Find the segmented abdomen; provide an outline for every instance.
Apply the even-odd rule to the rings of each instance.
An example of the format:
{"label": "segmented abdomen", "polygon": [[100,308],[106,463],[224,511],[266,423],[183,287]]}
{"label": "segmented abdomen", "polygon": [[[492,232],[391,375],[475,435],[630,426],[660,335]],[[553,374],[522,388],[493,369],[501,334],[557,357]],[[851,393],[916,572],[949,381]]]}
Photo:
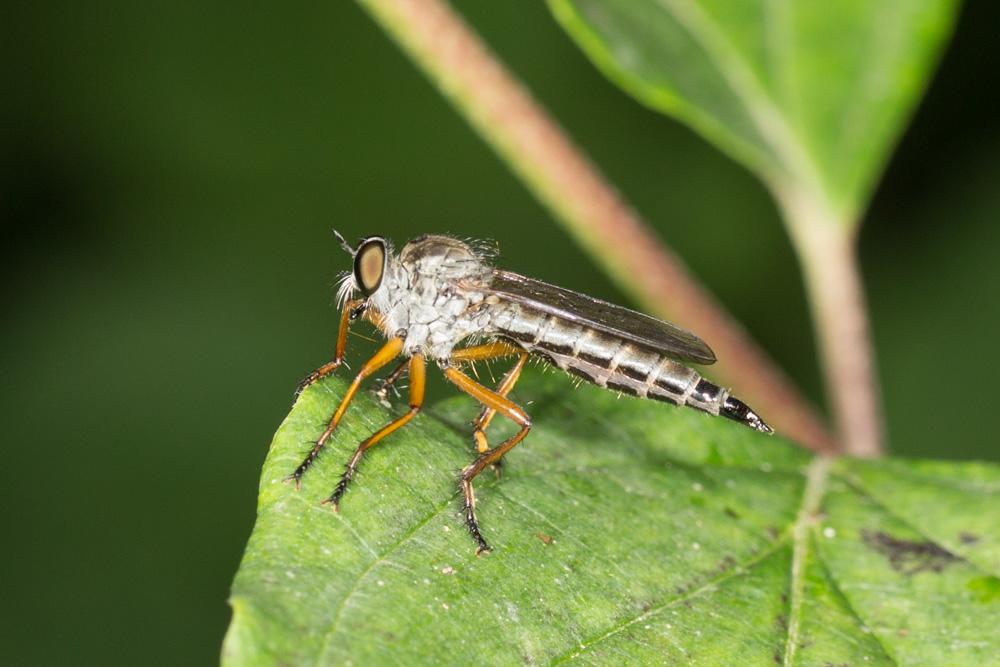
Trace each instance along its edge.
{"label": "segmented abdomen", "polygon": [[728,391],[705,380],[695,371],[655,350],[550,314],[537,311],[519,304],[510,304],[498,311],[492,323],[497,333],[516,342],[529,352],[570,373],[597,385],[639,397],[656,399],[678,405],[686,405],[718,415],[726,404]]}

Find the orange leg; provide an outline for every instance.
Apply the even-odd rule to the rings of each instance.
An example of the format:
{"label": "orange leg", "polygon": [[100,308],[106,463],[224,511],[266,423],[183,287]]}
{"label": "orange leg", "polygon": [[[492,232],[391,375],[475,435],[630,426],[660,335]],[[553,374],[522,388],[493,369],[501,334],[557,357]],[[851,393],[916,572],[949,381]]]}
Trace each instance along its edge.
{"label": "orange leg", "polygon": [[[529,356],[527,352],[521,348],[502,342],[496,342],[488,344],[457,350],[451,356],[451,361],[472,361],[487,360],[514,355],[519,356],[518,360],[514,365],[505,375],[496,389],[496,393],[503,397],[507,396],[517,381]],[[496,413],[494,409],[484,406],[476,419],[472,422],[474,426],[473,439],[477,452],[481,454],[489,448],[485,434],[485,430]],[[501,461],[498,461],[494,466],[498,474]]]}
{"label": "orange leg", "polygon": [[477,555],[491,549],[481,534],[475,512],[475,500],[472,482],[484,468],[497,462],[526,436],[531,427],[531,419],[524,410],[503,396],[483,386],[456,369],[448,366],[443,371],[446,378],[485,406],[514,421],[521,428],[518,432],[499,445],[480,454],[473,463],[463,469],[460,479],[460,485],[464,498],[464,509],[466,522],[469,532],[477,542]]}
{"label": "orange leg", "polygon": [[346,348],[347,338],[351,322],[360,315],[358,308],[364,304],[363,300],[356,299],[345,302],[341,315],[334,357],[331,361],[313,371],[298,384],[295,394],[296,398],[309,386],[332,373],[342,364]]}
{"label": "orange leg", "polygon": [[286,481],[294,480],[297,488],[302,476],[315,460],[338,425],[346,410],[357,391],[362,381],[373,374],[396,358],[402,350],[403,342],[401,338],[391,338],[363,365],[347,390],[338,407],[334,413],[327,427],[303,461],[292,474],[287,477]]}
{"label": "orange leg", "polygon": [[339,503],[353,477],[361,458],[367,450],[407,423],[421,410],[424,399],[426,372],[426,367],[423,355],[418,353],[411,357],[408,364],[410,377],[409,398],[409,411],[382,428],[365,440],[360,443],[351,459],[347,464],[339,482],[330,496],[322,504],[333,504],[335,510],[339,510]]}
{"label": "orange leg", "polygon": [[[485,430],[496,414],[496,409],[484,406],[479,415],[473,422],[474,427],[473,438],[477,448],[477,452],[481,454],[486,451],[489,447],[485,434]],[[529,357],[528,353],[522,350],[517,361],[504,376],[495,391],[500,397],[506,397],[516,383]],[[494,466],[498,473],[502,460],[498,460]]]}
{"label": "orange leg", "polygon": [[522,349],[511,344],[501,341],[496,341],[487,344],[455,350],[452,353],[449,360],[453,362],[468,362],[493,359],[507,356],[511,356],[524,353]]}

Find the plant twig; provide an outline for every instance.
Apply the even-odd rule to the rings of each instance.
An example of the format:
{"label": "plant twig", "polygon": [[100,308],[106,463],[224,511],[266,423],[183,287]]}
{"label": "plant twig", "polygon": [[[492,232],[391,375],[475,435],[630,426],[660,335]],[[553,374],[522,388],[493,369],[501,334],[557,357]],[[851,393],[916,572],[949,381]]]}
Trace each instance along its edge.
{"label": "plant twig", "polygon": [[360,0],[361,5],[389,32],[466,118],[575,238],[635,300],[657,314],[673,319],[707,339],[720,357],[714,373],[748,399],[782,433],[816,451],[830,453],[836,448],[814,409],[770,359],[692,276],[682,262],[661,242],[522,85],[444,0]]}
{"label": "plant twig", "polygon": [[828,399],[831,404],[837,440],[847,454],[862,457],[877,457],[883,453],[882,440],[883,434],[878,385],[861,277],[856,254],[856,226],[828,213],[817,197],[776,189],[803,270],[824,369]]}

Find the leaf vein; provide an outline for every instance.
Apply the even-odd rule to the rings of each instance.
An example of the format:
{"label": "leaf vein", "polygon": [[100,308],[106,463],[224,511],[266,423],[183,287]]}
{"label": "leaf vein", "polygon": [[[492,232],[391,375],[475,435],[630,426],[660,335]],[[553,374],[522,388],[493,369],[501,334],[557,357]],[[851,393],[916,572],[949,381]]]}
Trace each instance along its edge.
{"label": "leaf vein", "polygon": [[[839,477],[856,492],[869,499],[883,511],[898,520],[908,528],[929,542],[939,545],[941,541],[923,530],[910,520],[891,508],[870,492],[860,483],[850,475],[844,475]],[[1000,570],[995,571],[976,562],[971,561],[964,554],[951,552],[957,558],[982,574],[990,576],[1000,577]]]}
{"label": "leaf vein", "polygon": [[585,651],[634,625],[654,616],[675,605],[694,598],[711,591],[729,580],[746,574],[754,567],[778,551],[787,541],[787,535],[783,535],[776,540],[748,559],[745,563],[740,563],[718,576],[708,580],[697,588],[670,599],[661,604],[631,618],[620,622],[599,635],[580,643],[574,648],[550,661],[550,666],[562,664],[578,656]]}
{"label": "leaf vein", "polygon": [[[822,565],[830,584],[847,606],[848,611],[855,619],[861,627],[871,627],[856,608],[840,586],[832,571],[823,560],[821,550],[816,550],[816,557]],[[899,664],[895,658],[889,651],[873,627],[870,635],[879,646],[885,656],[895,665]],[[847,639],[854,639],[848,636]]]}
{"label": "leaf vein", "polygon": [[360,589],[361,584],[374,569],[387,560],[389,556],[399,548],[417,532],[447,509],[456,497],[458,493],[453,493],[446,502],[437,507],[423,519],[415,524],[381,555],[374,559],[365,570],[360,573],[351,587],[342,599],[335,612],[331,622],[331,629],[327,632],[322,648],[317,654],[317,665],[324,664],[323,658],[326,654],[331,639],[337,634],[343,618],[343,613],[349,601]]}

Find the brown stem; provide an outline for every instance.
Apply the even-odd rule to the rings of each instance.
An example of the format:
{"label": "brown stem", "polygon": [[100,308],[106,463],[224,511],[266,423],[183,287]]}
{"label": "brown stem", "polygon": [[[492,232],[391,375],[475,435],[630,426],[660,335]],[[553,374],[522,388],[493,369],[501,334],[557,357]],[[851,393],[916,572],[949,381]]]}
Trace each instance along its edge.
{"label": "brown stem", "polygon": [[834,452],[833,442],[815,411],[771,360],[691,275],[681,261],[671,253],[540,105],[444,0],[360,0],[361,4],[390,33],[467,119],[566,228],[635,300],[658,315],[671,318],[707,338],[719,357],[714,373],[747,399],[782,433],[818,452]]}
{"label": "brown stem", "polygon": [[834,418],[837,440],[847,454],[862,457],[876,457],[882,455],[882,424],[877,377],[875,369],[864,294],[856,250],[856,226],[827,213],[818,200],[805,194],[778,193],[803,270],[824,369],[827,394]]}

